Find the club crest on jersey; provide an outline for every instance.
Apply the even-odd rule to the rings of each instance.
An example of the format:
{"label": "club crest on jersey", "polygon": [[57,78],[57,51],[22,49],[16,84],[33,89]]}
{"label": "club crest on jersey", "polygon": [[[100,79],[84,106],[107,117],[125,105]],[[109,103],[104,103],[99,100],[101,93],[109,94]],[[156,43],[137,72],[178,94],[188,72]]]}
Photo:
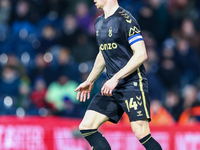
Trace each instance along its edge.
{"label": "club crest on jersey", "polygon": [[108,36],[111,37],[112,37],[112,27],[110,27]]}

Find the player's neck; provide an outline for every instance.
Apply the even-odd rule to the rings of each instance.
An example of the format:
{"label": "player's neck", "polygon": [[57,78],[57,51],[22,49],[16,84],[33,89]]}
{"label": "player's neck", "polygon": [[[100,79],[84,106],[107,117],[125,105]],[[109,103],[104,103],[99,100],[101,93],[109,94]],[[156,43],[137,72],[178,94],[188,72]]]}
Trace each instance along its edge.
{"label": "player's neck", "polygon": [[118,3],[116,2],[117,3],[112,4],[114,3],[110,4],[108,4],[103,8],[105,16],[104,15],[105,19],[114,14],[119,7]]}

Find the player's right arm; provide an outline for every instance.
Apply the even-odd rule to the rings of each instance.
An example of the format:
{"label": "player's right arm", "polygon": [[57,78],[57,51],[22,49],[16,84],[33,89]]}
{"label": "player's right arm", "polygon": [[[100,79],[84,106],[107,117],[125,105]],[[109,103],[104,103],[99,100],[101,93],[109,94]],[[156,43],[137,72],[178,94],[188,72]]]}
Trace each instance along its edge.
{"label": "player's right arm", "polygon": [[89,99],[90,97],[90,93],[93,87],[94,82],[96,81],[105,68],[105,61],[104,59],[101,51],[100,50],[96,58],[93,68],[88,77],[86,81],[80,84],[75,90],[76,91],[78,91],[77,95],[77,99],[78,101],[80,97],[80,101],[81,101],[85,102],[86,98]]}

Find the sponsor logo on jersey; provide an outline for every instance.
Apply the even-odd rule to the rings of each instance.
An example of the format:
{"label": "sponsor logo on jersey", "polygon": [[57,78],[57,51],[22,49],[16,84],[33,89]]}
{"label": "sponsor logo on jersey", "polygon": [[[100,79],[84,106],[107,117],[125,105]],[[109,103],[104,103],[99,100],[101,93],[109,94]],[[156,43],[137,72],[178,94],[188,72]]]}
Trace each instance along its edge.
{"label": "sponsor logo on jersey", "polygon": [[99,47],[100,50],[108,50],[117,49],[117,47],[118,47],[116,43],[108,43],[106,44],[101,44]]}

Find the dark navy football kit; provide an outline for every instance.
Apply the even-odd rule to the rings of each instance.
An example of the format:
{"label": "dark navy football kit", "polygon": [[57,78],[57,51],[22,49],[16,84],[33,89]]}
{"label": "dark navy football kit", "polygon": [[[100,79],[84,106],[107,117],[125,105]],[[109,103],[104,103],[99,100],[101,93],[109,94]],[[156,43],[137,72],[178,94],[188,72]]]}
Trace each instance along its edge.
{"label": "dark navy football kit", "polygon": [[[139,41],[142,41],[143,39],[140,28],[137,22],[133,16],[127,11],[123,8],[119,7],[115,13],[109,17],[105,19],[104,14],[100,16],[95,20],[95,25],[96,37],[98,44],[100,52],[101,51],[105,61],[106,66],[106,70],[107,80],[111,78],[120,70],[127,64],[130,59],[134,54],[132,48],[131,50],[131,45]],[[111,94],[113,95],[109,97],[101,94],[100,92],[95,95],[87,109],[89,110],[93,110],[105,115],[110,118],[110,122],[117,123],[124,112],[126,112],[131,122],[137,120],[148,119],[150,122],[150,99],[148,93],[148,84],[145,69],[143,64],[135,70],[135,72],[120,80],[118,84]]]}

